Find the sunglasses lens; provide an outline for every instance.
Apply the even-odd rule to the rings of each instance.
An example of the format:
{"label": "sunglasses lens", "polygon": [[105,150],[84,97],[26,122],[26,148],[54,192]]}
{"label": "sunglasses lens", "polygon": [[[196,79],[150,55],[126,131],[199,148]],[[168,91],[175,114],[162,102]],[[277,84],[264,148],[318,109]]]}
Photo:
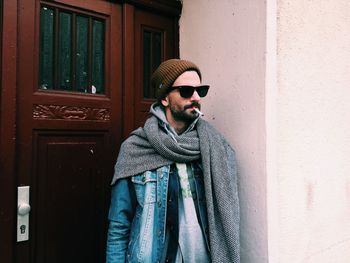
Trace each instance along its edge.
{"label": "sunglasses lens", "polygon": [[185,98],[189,98],[193,95],[195,88],[193,87],[188,86],[184,86],[180,88],[179,89],[181,97]]}
{"label": "sunglasses lens", "polygon": [[205,85],[206,86],[201,86],[196,89],[197,92],[200,97],[204,97],[206,96],[208,92],[209,86]]}

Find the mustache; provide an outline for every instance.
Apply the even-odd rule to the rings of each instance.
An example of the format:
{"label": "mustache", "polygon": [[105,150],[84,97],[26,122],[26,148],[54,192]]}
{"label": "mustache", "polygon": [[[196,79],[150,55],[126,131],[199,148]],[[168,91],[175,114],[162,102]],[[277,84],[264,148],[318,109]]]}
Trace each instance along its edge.
{"label": "mustache", "polygon": [[191,102],[193,103],[184,106],[184,110],[189,109],[187,108],[197,107],[200,111],[201,105],[197,102]]}

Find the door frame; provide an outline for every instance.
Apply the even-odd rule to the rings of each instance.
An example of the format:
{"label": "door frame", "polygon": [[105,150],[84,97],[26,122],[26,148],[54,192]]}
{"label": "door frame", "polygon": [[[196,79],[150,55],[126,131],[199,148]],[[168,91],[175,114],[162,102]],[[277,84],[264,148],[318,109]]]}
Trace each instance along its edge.
{"label": "door frame", "polygon": [[13,249],[16,229],[15,225],[17,220],[16,216],[16,204],[17,196],[15,160],[16,146],[16,102],[17,94],[16,90],[17,72],[17,1],[2,1],[2,13],[1,52],[1,68],[0,119],[0,210],[0,258],[5,262],[13,262]]}

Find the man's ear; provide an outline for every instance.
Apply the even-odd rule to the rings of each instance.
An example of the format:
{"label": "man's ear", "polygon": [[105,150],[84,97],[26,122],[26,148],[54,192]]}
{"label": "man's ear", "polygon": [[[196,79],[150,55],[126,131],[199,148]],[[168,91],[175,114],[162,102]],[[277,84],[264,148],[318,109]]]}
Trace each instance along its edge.
{"label": "man's ear", "polygon": [[162,105],[165,107],[167,107],[169,104],[169,100],[167,95],[166,97],[161,100]]}

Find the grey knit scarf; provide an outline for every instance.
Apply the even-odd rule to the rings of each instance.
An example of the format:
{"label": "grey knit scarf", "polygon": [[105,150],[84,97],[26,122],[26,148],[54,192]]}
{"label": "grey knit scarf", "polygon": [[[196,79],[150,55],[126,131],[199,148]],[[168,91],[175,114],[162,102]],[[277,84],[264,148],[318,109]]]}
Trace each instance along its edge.
{"label": "grey knit scarf", "polygon": [[239,205],[237,185],[237,170],[234,152],[223,136],[216,131],[209,123],[201,119],[199,119],[196,125],[197,129],[188,132],[178,136],[174,139],[159,126],[157,117],[151,116],[146,122],[143,128],[136,129],[126,141],[122,144],[116,165],[112,185],[119,179],[129,177],[150,170],[174,163],[182,163],[189,162],[201,159],[202,164],[207,206],[207,213],[208,217],[210,252],[213,263],[225,262],[236,263],[240,262],[239,221]]}

